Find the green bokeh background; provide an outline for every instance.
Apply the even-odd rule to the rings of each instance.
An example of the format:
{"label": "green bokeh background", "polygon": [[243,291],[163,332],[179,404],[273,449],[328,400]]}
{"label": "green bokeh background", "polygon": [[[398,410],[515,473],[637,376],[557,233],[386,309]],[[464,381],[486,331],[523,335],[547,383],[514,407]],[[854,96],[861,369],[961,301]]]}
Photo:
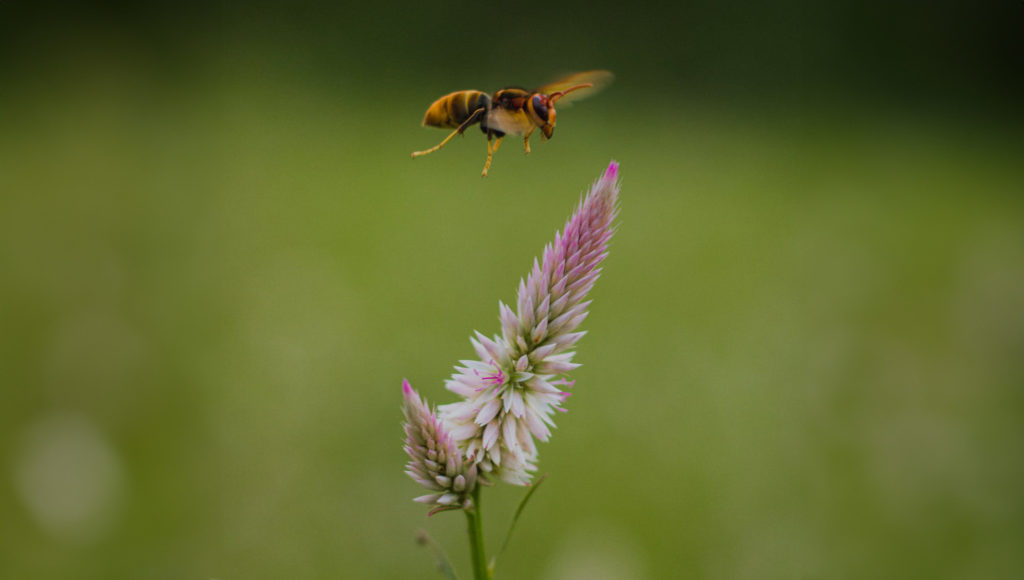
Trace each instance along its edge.
{"label": "green bokeh background", "polygon": [[[497,311],[588,184],[615,158],[623,179],[621,223],[578,350],[575,394],[539,464],[550,476],[527,510],[496,577],[555,579],[710,578],[1012,578],[1024,573],[1024,145],[1020,83],[1024,5],[959,6],[952,2],[863,6],[851,1],[832,3],[533,4],[524,6],[288,4],[3,7],[0,22],[0,578],[439,578],[414,533],[427,528],[469,578],[463,517],[446,512],[428,520],[402,467],[399,388],[403,376],[436,404],[453,400],[442,384],[458,359],[472,356],[468,335],[498,331]],[[541,84],[562,71],[611,68],[617,82],[597,98],[560,111],[556,136],[526,157],[511,139],[496,156],[489,179],[480,179],[485,141],[476,130],[423,160],[408,157],[445,136],[418,126],[427,104],[449,90]],[[484,493],[487,540],[494,549],[523,490],[502,484]]]}

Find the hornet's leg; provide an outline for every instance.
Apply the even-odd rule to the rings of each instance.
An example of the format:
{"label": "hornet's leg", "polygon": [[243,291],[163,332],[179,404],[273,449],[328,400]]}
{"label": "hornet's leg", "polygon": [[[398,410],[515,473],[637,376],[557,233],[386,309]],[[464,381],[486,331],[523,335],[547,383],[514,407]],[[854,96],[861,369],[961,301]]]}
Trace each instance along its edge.
{"label": "hornet's leg", "polygon": [[482,173],[482,177],[486,177],[491,164],[492,158],[493,153],[497,151],[503,138],[504,137],[497,137],[494,145],[492,149],[491,142],[491,133],[488,133],[488,139],[487,143],[488,149],[488,153],[484,168]]}
{"label": "hornet's leg", "polygon": [[524,135],[524,142],[525,154],[529,155],[531,151],[529,140],[531,135],[535,128],[533,125]]}
{"label": "hornet's leg", "polygon": [[427,150],[414,152],[412,154],[413,158],[429,154],[438,150],[448,143],[455,136],[464,132],[470,125],[479,120],[480,117],[486,109],[482,107],[473,112],[468,119],[464,122],[454,131],[450,134],[439,144]]}

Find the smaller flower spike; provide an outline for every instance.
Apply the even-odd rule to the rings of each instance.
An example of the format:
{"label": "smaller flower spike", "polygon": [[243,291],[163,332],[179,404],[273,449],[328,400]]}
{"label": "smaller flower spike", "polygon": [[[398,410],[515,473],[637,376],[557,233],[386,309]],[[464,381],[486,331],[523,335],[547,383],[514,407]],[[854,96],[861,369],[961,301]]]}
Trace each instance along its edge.
{"label": "smaller flower spike", "polygon": [[434,506],[429,515],[450,509],[469,509],[472,504],[471,494],[477,483],[477,467],[473,461],[465,461],[454,439],[448,432],[443,423],[412,388],[407,380],[403,380],[403,411],[406,421],[404,427],[406,435],[405,451],[411,459],[406,466],[406,473],[415,481],[431,492],[416,498],[414,501]]}

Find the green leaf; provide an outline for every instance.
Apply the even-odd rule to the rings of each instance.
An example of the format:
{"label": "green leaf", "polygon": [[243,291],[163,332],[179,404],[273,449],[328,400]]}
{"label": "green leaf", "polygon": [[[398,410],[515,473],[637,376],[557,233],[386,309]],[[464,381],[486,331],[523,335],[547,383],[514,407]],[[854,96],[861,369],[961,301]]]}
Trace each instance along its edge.
{"label": "green leaf", "polygon": [[449,580],[458,580],[454,568],[441,547],[423,530],[417,531],[417,541],[420,545],[424,545],[430,548],[434,553],[438,570],[442,572]]}
{"label": "green leaf", "polygon": [[523,498],[520,502],[514,514],[504,541],[496,556],[490,562],[489,568],[492,575],[498,558],[503,554],[510,540],[518,520],[526,505],[534,493],[540,486],[546,478],[548,474],[543,474],[527,491]]}

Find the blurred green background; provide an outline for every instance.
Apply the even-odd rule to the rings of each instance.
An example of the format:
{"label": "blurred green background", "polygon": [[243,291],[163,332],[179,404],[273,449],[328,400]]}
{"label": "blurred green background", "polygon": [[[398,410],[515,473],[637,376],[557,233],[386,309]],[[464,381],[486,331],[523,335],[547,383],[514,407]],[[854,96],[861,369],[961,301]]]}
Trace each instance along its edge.
{"label": "blurred green background", "polygon": [[[0,578],[439,578],[413,536],[422,527],[439,540],[468,579],[464,518],[447,512],[427,520],[415,486],[403,473],[399,403],[403,376],[435,404],[453,400],[442,384],[458,359],[470,357],[469,333],[498,331],[497,302],[514,300],[514,287],[585,188],[615,158],[623,179],[621,223],[578,350],[575,394],[539,464],[550,475],[522,519],[497,578],[582,579],[729,578],[1007,578],[1024,576],[1024,142],[1021,92],[1023,3],[759,3],[695,1],[673,5],[565,2],[518,5],[293,3],[3,6],[0,15]],[[429,158],[408,159],[445,135],[418,125],[428,104],[449,90],[543,84],[564,71],[613,69],[618,79],[604,94],[560,112],[556,136],[527,157],[509,140],[483,180],[484,138],[475,130]],[[504,485],[485,491],[485,526],[493,551],[523,490]]]}

